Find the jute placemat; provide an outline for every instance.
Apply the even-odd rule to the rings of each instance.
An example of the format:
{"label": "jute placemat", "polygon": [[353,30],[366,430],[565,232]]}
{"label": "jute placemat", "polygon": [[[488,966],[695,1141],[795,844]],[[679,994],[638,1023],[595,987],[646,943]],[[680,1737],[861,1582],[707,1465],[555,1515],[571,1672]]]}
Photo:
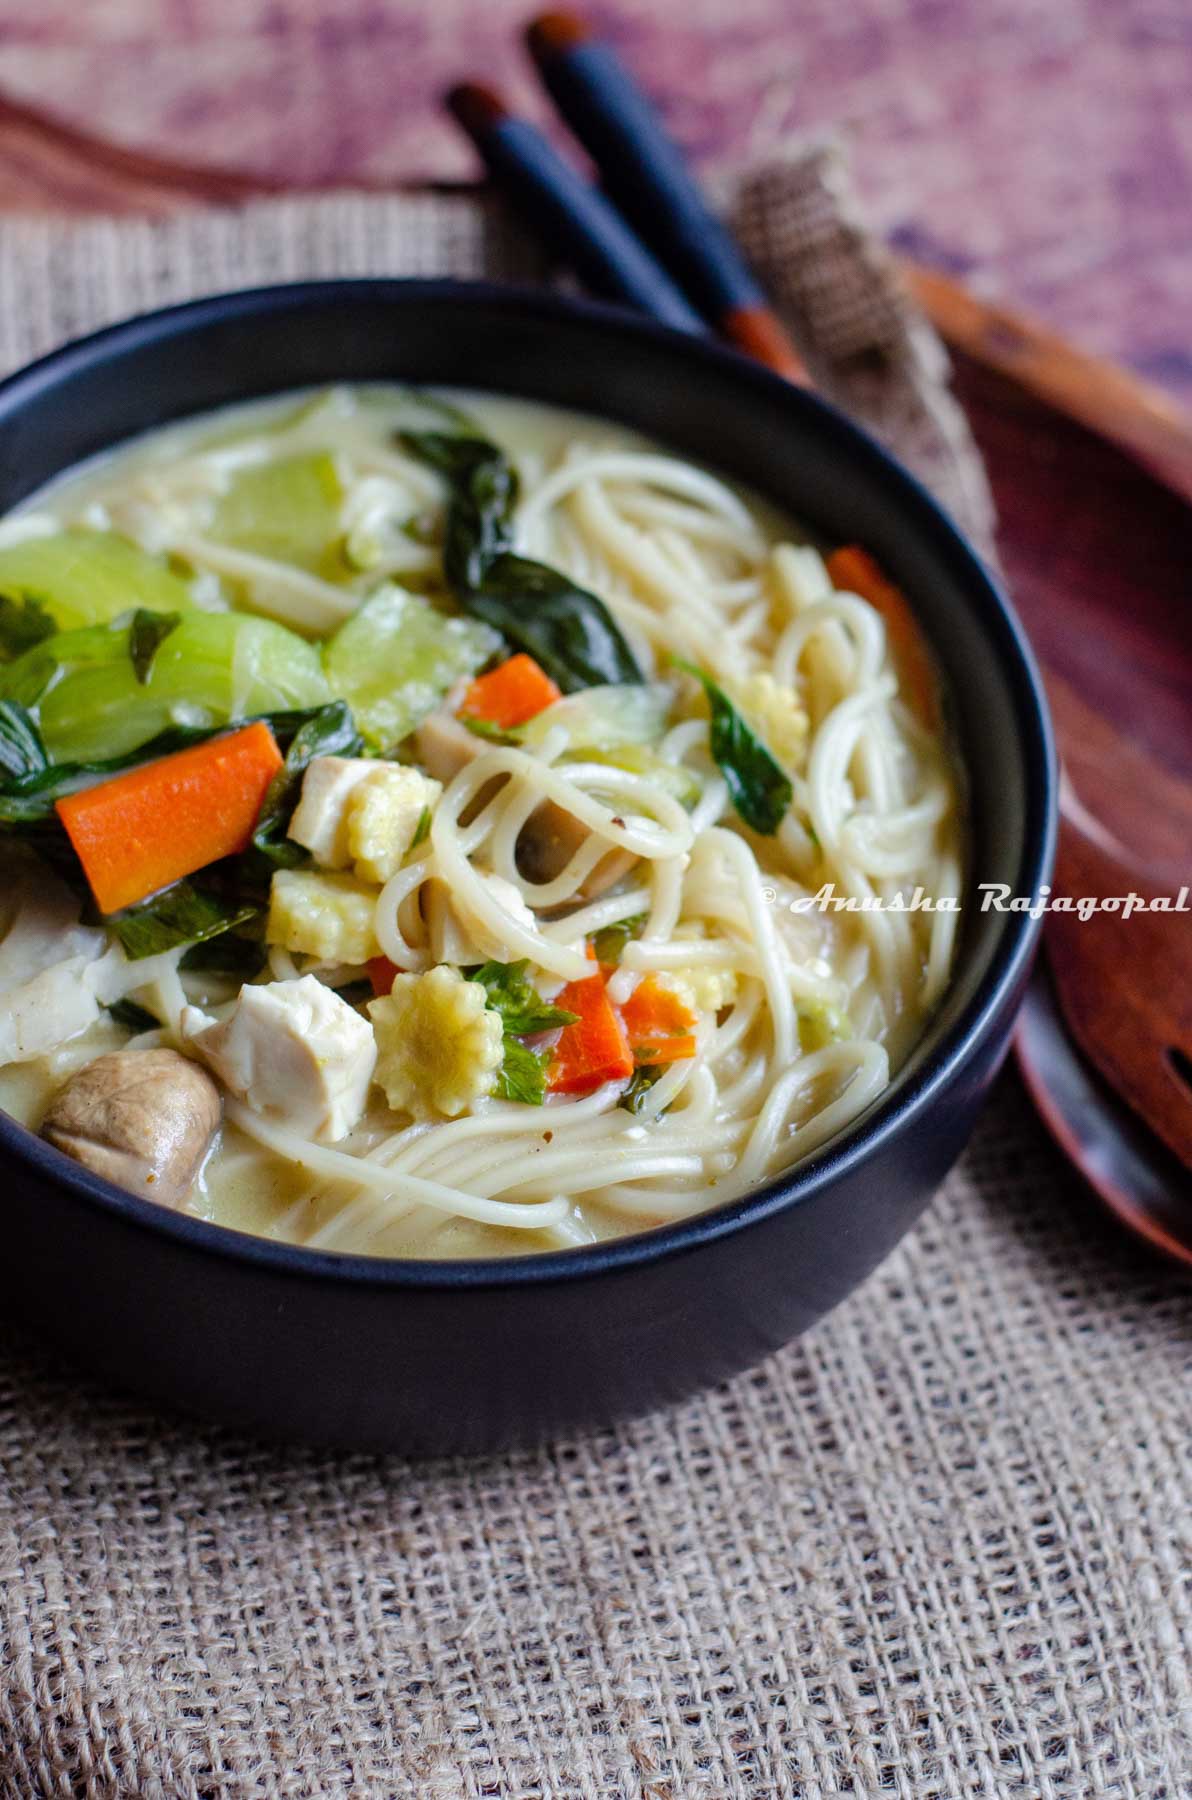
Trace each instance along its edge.
{"label": "jute placemat", "polygon": [[[1189,1286],[1104,1225],[1048,1143],[1008,1077],[972,1149],[915,1232],[855,1296],[807,1338],[740,1379],[671,1413],[508,1460],[428,1465],[273,1448],[153,1412],[94,1383],[12,1328],[0,1334],[0,1787],[5,1800],[249,1800],[250,1796],[545,1800],[961,1800],[961,1796],[1167,1800],[1192,1792],[1192,1546]],[[496,210],[462,198],[343,198],[275,203],[160,223],[0,224],[0,359],[8,366],[101,321],[184,294],[312,273],[457,271],[536,279],[545,271]],[[934,339],[903,307],[852,212],[838,155],[822,149],[753,175],[740,190],[741,228],[827,386],[872,422],[988,544],[989,498]]]}

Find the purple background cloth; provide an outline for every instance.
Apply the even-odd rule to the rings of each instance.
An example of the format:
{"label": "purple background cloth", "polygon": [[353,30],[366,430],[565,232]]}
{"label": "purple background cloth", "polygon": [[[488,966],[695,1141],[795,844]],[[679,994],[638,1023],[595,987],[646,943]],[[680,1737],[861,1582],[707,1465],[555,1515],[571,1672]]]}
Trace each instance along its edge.
{"label": "purple background cloth", "polygon": [[[627,0],[588,7],[658,98],[675,133],[707,170],[770,152],[793,132],[842,123],[854,135],[854,171],[873,223],[910,254],[961,275],[980,292],[1030,307],[1089,348],[1115,356],[1192,401],[1192,4],[1184,0],[808,0]],[[437,103],[442,88],[468,73],[496,81],[542,118],[548,113],[518,39],[533,6],[524,0],[108,0],[82,7],[74,0],[0,0],[1,86],[6,93],[115,140],[172,157],[245,170],[292,184],[463,178],[475,170],[470,152]],[[0,206],[37,204],[22,188],[22,168],[0,148]]]}

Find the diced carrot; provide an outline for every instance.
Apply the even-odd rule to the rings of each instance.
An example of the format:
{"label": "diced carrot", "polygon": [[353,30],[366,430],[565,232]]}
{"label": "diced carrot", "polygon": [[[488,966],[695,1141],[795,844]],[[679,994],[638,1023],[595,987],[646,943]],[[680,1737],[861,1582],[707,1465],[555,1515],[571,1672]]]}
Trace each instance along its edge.
{"label": "diced carrot", "polygon": [[459,710],[459,716],[475,718],[507,730],[525,723],[561,697],[561,690],[532,657],[519,652],[488,673],[476,678],[469,687]]}
{"label": "diced carrot", "polygon": [[691,1033],[696,1019],[679,994],[661,983],[652,975],[643,979],[620,1009],[628,1041],[636,1062],[654,1064],[683,1059],[695,1055],[695,1038]]}
{"label": "diced carrot", "polygon": [[696,1055],[696,1039],[694,1035],[677,1035],[644,1042],[633,1046],[633,1052],[636,1063],[653,1066],[691,1058]]}
{"label": "diced carrot", "polygon": [[403,972],[400,967],[382,955],[369,960],[366,966],[375,995],[379,997],[388,995],[391,991],[396,976]]}
{"label": "diced carrot", "polygon": [[620,1019],[609,1002],[602,974],[596,974],[567,984],[552,1002],[560,1008],[578,1015],[576,1022],[563,1028],[554,1052],[548,1078],[552,1092],[586,1093],[609,1081],[629,1079],[635,1066]]}
{"label": "diced carrot", "polygon": [[938,728],[940,721],[939,698],[937,677],[921,629],[902,591],[887,579],[876,559],[860,546],[852,545],[836,550],[827,557],[827,569],[835,587],[860,595],[882,615],[887,627],[893,655],[912,707],[929,730]]}
{"label": "diced carrot", "polygon": [[247,848],[269,784],[284,762],[269,726],[258,723],[146,764],[57,801],[56,810],[78,856],[101,911],[109,914],[135,903],[208,864]]}

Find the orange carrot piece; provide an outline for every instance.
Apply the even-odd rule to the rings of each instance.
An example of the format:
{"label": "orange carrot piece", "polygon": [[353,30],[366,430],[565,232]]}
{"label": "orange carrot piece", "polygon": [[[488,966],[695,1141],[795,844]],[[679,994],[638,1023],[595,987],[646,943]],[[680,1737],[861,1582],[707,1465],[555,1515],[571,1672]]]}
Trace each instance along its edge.
{"label": "orange carrot piece", "polygon": [[684,1034],[646,1041],[633,1045],[635,1063],[652,1066],[661,1065],[694,1057],[696,1053],[696,1039],[694,1035]]}
{"label": "orange carrot piece", "polygon": [[369,978],[376,997],[386,996],[390,993],[396,976],[403,972],[400,967],[382,955],[369,960],[366,965]]}
{"label": "orange carrot piece", "polygon": [[146,764],[57,801],[56,810],[78,856],[101,911],[109,914],[135,903],[208,864],[247,848],[269,784],[284,762],[269,726],[258,723]]}
{"label": "orange carrot piece", "polygon": [[459,716],[478,719],[507,730],[525,723],[561,697],[561,690],[532,657],[519,652],[488,673],[477,678],[470,684],[459,711]]}
{"label": "orange carrot piece", "polygon": [[697,1020],[678,992],[649,975],[640,982],[620,1009],[631,1046],[639,1040],[689,1033]]}
{"label": "orange carrot piece", "polygon": [[887,579],[876,559],[860,546],[852,545],[836,550],[827,557],[827,568],[834,586],[859,595],[881,613],[888,630],[892,652],[905,685],[907,697],[923,724],[937,730],[940,722],[939,697],[936,673],[921,630],[903,592]]}
{"label": "orange carrot piece", "polygon": [[578,1015],[576,1022],[563,1028],[551,1062],[548,1084],[553,1092],[586,1093],[609,1081],[629,1079],[635,1064],[620,1020],[609,1002],[602,974],[597,974],[566,984],[553,1003],[558,1007]]}

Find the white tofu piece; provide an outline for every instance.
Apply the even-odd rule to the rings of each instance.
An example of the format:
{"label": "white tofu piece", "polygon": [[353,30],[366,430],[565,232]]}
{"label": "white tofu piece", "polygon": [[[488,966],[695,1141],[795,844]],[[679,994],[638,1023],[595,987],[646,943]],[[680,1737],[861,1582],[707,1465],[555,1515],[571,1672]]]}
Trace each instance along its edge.
{"label": "white tofu piece", "polygon": [[25,982],[7,989],[0,1004],[0,1064],[19,1062],[44,1053],[85,1031],[99,1017],[99,1007],[94,993],[85,978],[90,959],[73,956],[44,969]]}
{"label": "white tofu piece", "polygon": [[374,759],[319,756],[312,759],[304,774],[299,802],[292,815],[287,835],[309,851],[318,865],[331,869],[346,869],[352,861],[348,838],[348,799],[356,787],[375,773],[379,765]]}
{"label": "white tofu piece", "polygon": [[243,987],[229,1017],[212,1024],[196,1009],[189,1009],[182,1022],[183,1038],[232,1092],[255,1110],[309,1136],[331,1143],[343,1137],[357,1123],[363,1110],[376,1061],[376,1046],[371,1024],[314,976]]}

